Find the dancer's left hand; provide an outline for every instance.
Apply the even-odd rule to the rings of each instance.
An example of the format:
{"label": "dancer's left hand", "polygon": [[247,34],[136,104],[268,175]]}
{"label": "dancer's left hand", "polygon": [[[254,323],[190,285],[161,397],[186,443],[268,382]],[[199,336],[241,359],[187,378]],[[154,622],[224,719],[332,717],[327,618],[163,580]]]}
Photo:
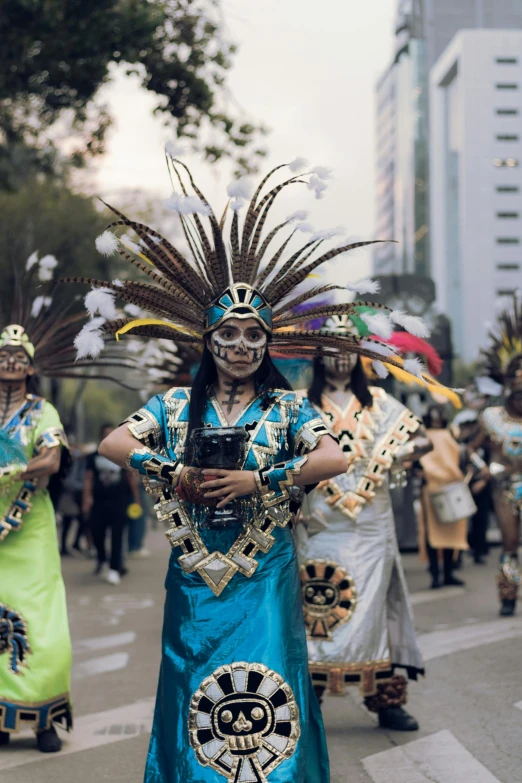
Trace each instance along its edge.
{"label": "dancer's left hand", "polygon": [[209,499],[213,498],[216,499],[221,498],[220,502],[217,504],[217,508],[222,508],[229,502],[238,497],[255,493],[257,489],[253,471],[243,470],[204,469],[203,472],[204,476],[213,476],[212,480],[208,480],[201,484],[201,488],[205,493],[205,497]]}

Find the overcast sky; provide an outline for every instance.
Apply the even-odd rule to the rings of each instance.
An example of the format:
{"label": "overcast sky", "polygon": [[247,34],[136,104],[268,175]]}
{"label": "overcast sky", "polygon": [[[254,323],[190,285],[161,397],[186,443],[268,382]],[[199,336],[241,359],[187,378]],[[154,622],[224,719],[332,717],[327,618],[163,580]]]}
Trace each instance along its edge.
{"label": "overcast sky", "polygon": [[[272,130],[266,141],[269,149],[266,167],[303,155],[313,163],[331,166],[335,174],[323,200],[317,201],[305,188],[298,198],[287,196],[279,208],[284,215],[299,208],[310,209],[310,220],[316,229],[344,225],[348,236],[372,237],[375,223],[374,208],[374,88],[377,77],[389,63],[392,53],[395,0],[256,0],[222,0],[228,35],[240,48],[229,76],[229,84],[234,97],[251,119],[260,121]],[[167,197],[171,191],[165,169],[163,144],[171,135],[150,115],[155,100],[138,87],[137,81],[117,75],[113,84],[103,92],[115,121],[109,139],[107,155],[98,164],[96,189],[107,196],[115,188],[145,189]],[[224,203],[226,187],[232,178],[226,164],[212,166],[189,158],[194,175],[211,202],[218,208]],[[354,262],[352,273],[367,271],[369,254],[363,252]]]}

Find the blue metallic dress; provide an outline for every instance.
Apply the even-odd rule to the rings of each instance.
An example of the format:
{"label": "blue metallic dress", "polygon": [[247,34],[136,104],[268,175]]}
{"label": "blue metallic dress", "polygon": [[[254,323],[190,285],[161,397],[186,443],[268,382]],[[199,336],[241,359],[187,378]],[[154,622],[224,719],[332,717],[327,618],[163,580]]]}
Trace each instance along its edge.
{"label": "blue metallic dress", "polygon": [[[232,425],[245,428],[249,434],[244,470],[277,467],[266,493],[249,496],[246,523],[234,529],[212,530],[196,523],[196,509],[167,491],[156,507],[159,519],[170,525],[167,534],[173,548],[167,575],[161,666],[153,728],[144,783],[329,783],[329,764],[321,715],[308,675],[307,652],[294,539],[290,527],[289,486],[310,452],[328,430],[309,403],[290,391],[274,391],[257,397],[242,411]],[[189,389],[177,388],[153,398],[128,420],[130,430],[146,447],[174,461],[183,459],[188,423]],[[203,420],[208,427],[230,426],[211,391]]]}

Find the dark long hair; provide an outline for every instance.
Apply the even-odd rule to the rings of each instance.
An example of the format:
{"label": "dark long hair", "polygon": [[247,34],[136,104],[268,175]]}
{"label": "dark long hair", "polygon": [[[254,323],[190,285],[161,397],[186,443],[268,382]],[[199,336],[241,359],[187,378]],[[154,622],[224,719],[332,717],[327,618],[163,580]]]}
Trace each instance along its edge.
{"label": "dark long hair", "polygon": [[[190,465],[192,460],[190,437],[192,430],[203,427],[203,416],[208,399],[207,388],[217,380],[217,371],[213,356],[205,344],[200,365],[192,383],[191,395],[189,409],[189,418],[187,435],[185,445],[185,464]],[[290,383],[275,366],[267,350],[260,366],[255,373],[253,377],[256,394],[265,392],[264,403],[272,396],[271,392],[275,389],[293,390]]]}
{"label": "dark long hair", "polygon": [[[373,398],[369,389],[368,382],[359,356],[357,362],[351,373],[350,387],[360,403],[362,407],[372,408]],[[322,396],[325,388],[326,376],[325,367],[321,357],[315,357],[313,365],[313,377],[312,382],[308,391],[308,398],[310,402],[318,407],[322,407]]]}

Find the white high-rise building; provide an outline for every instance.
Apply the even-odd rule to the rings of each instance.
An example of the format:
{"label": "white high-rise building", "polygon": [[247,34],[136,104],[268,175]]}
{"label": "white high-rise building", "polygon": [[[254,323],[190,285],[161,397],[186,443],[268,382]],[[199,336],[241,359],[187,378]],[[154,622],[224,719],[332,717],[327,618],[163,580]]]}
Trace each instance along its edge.
{"label": "white high-rise building", "polygon": [[374,273],[386,275],[416,274],[429,276],[431,272],[429,207],[430,189],[430,173],[428,163],[428,129],[430,108],[428,99],[430,70],[459,31],[466,29],[511,30],[522,29],[522,0],[396,0],[395,47],[393,59],[376,86],[376,197],[377,239],[398,239],[399,245],[376,245],[374,252]]}
{"label": "white high-rise building", "polygon": [[522,287],[522,30],[473,29],[459,32],[439,57],[430,73],[430,204],[431,274],[436,284],[438,306],[452,321],[455,352],[466,361],[477,360],[480,348],[487,342],[487,335],[500,301]]}

